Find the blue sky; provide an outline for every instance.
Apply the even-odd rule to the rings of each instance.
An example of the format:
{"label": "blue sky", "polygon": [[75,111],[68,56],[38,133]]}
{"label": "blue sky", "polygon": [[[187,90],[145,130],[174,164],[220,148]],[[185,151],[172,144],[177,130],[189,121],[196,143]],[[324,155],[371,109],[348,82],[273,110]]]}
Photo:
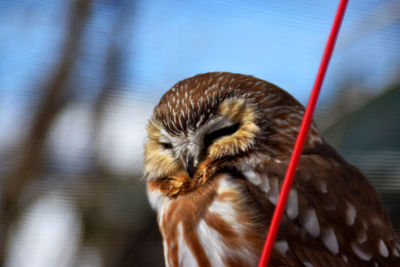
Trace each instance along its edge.
{"label": "blue sky", "polygon": [[[171,85],[181,79],[203,72],[221,70],[250,74],[270,81],[284,88],[303,101],[307,98],[314,79],[337,6],[337,1],[245,1],[205,1],[200,4],[196,1],[145,1],[138,5],[139,13],[135,21],[132,58],[128,63],[138,79],[146,83],[150,81],[162,85],[167,84]],[[353,49],[351,55],[354,60],[351,64],[356,71],[370,65],[370,73],[387,71],[381,65],[400,55],[393,55],[394,51],[386,49],[388,37],[394,33],[381,31],[377,35],[361,40],[361,48]],[[377,1],[356,1],[350,3],[338,45],[340,45],[342,35],[346,36],[358,22],[383,3]],[[331,80],[339,67],[334,65],[346,64],[344,57],[348,57],[349,48],[334,55],[339,59],[333,62],[325,85],[330,91],[336,82]],[[371,54],[362,47],[372,43],[373,47]],[[397,23],[396,32],[399,39]],[[379,53],[374,53],[379,48]]]}

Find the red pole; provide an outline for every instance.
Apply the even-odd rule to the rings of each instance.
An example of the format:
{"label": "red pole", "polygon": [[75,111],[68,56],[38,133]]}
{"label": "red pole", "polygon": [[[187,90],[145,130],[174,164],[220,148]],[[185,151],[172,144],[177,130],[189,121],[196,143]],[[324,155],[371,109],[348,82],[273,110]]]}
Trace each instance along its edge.
{"label": "red pole", "polygon": [[306,137],[311,124],[313,115],[319,94],[320,90],[335,43],[339,30],[344,15],[348,0],[341,0],[339,4],[338,9],[333,24],[326,46],[321,62],[320,66],[303,119],[301,125],[293,151],[285,177],[280,195],[274,213],[259,263],[258,267],[263,267],[267,266],[270,259],[275,239],[278,232],[281,220],[288,197],[294,177],[295,173],[303,148]]}

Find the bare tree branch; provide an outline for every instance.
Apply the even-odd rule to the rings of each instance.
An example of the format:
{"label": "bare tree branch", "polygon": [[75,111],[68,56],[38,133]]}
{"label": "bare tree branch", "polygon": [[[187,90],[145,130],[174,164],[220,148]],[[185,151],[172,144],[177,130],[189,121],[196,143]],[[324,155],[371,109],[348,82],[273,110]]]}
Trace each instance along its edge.
{"label": "bare tree branch", "polygon": [[24,207],[21,206],[20,199],[28,185],[38,178],[38,173],[40,169],[43,147],[45,141],[53,122],[65,103],[63,97],[68,89],[66,83],[77,58],[84,22],[88,15],[90,8],[90,0],[76,0],[73,4],[70,20],[67,30],[66,44],[62,55],[54,74],[43,89],[43,93],[29,131],[24,142],[21,150],[23,154],[19,157],[19,161],[8,173],[2,181],[0,201],[0,266],[3,266],[7,250],[8,233],[11,225],[17,220],[21,211]]}

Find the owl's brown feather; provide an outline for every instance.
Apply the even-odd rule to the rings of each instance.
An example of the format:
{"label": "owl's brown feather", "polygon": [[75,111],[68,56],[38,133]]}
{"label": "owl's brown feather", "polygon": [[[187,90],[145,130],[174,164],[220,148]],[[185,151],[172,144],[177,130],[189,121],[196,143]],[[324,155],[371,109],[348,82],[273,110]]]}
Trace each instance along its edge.
{"label": "owl's brown feather", "polygon": [[[396,255],[397,251],[395,236],[385,209],[382,205],[376,192],[364,176],[356,168],[346,163],[328,144],[323,144],[312,151],[305,151],[301,158],[298,170],[293,185],[293,190],[297,190],[298,200],[298,215],[289,219],[288,212],[291,204],[289,200],[284,220],[279,231],[278,239],[287,241],[291,252],[290,255],[301,262],[308,262],[316,266],[341,266],[346,263],[352,266],[375,266],[375,262],[381,266],[400,266],[400,261]],[[278,164],[283,166],[274,166],[270,162],[262,173],[268,177],[283,177],[287,162]],[[306,221],[318,219],[319,231],[310,233],[305,225]],[[315,217],[302,211],[315,210]],[[369,258],[368,261],[360,259],[360,255]],[[283,179],[280,178],[279,187]],[[344,262],[345,257],[349,263]]]}
{"label": "owl's brown feather", "polygon": [[[158,221],[163,238],[164,254],[167,266],[256,266],[272,214],[276,204],[289,159],[302,117],[304,109],[293,97],[274,85],[250,76],[228,73],[206,73],[179,82],[161,98],[147,127],[148,137],[145,148],[145,174],[150,202],[158,213]],[[358,170],[344,161],[333,149],[322,140],[314,124],[308,136],[289,198],[271,260],[270,266],[400,266],[400,245],[394,233],[388,216],[375,190]]]}

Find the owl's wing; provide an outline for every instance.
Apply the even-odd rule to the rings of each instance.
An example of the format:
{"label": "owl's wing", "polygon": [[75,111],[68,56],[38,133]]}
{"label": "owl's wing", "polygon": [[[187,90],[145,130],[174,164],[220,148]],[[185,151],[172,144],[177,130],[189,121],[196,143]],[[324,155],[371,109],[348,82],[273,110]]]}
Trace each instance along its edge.
{"label": "owl's wing", "polygon": [[[312,151],[305,151],[302,155],[286,208],[275,246],[276,249],[286,256],[302,263],[307,266],[400,266],[399,254],[400,246],[397,242],[388,216],[375,190],[361,173],[354,167],[345,162],[330,146],[324,144]],[[274,162],[257,171],[262,181],[257,183],[257,186],[271,204],[276,204],[284,175],[287,167],[287,163]],[[264,212],[270,212],[269,206]],[[255,199],[260,199],[259,192]]]}

